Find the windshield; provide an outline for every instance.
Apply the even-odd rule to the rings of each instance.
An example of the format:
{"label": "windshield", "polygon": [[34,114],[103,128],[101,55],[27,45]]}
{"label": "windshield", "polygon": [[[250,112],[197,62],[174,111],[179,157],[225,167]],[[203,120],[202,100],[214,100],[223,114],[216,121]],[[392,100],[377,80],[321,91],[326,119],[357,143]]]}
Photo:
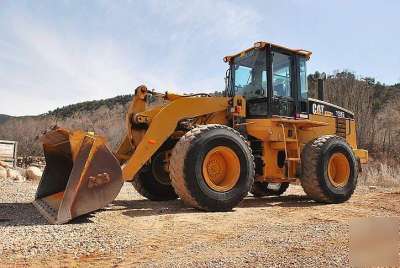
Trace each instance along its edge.
{"label": "windshield", "polygon": [[267,96],[267,82],[266,61],[266,57],[265,50],[250,50],[234,59],[233,69],[234,85],[235,94],[243,96],[247,99],[262,98]]}

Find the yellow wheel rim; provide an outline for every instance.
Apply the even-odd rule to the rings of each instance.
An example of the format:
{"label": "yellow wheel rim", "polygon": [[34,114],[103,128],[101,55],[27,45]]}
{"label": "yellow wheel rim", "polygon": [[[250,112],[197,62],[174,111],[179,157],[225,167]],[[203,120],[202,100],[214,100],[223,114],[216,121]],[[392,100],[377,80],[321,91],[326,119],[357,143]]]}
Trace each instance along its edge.
{"label": "yellow wheel rim", "polygon": [[231,149],[225,146],[218,146],[209,151],[205,157],[203,162],[202,169],[204,179],[208,186],[212,189],[219,192],[225,192],[231,190],[236,184],[239,179],[240,173],[240,162],[238,157],[235,152]]}
{"label": "yellow wheel rim", "polygon": [[344,154],[340,153],[334,153],[330,158],[328,164],[328,177],[331,183],[334,187],[341,187],[345,186],[348,182],[350,175],[350,166],[349,162]]}

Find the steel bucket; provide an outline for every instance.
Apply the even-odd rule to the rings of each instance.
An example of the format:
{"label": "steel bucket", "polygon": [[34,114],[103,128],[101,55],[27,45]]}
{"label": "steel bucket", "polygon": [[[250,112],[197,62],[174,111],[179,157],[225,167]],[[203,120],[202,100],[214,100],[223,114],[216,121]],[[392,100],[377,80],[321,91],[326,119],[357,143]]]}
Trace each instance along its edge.
{"label": "steel bucket", "polygon": [[37,190],[33,204],[48,221],[53,224],[60,224],[65,223],[79,216],[96,210],[105,206],[114,200],[118,194],[123,184],[122,176],[122,172],[118,161],[106,145],[104,138],[80,131],[70,132],[64,129],[58,128],[47,133],[41,137],[46,161],[46,166]]}

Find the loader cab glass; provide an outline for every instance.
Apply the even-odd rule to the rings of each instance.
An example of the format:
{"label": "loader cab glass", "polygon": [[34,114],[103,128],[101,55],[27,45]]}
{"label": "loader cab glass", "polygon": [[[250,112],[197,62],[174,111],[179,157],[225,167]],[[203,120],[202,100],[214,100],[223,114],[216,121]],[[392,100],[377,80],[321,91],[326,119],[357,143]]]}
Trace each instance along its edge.
{"label": "loader cab glass", "polygon": [[299,80],[300,92],[300,96],[301,100],[307,100],[308,96],[308,85],[306,67],[306,59],[300,56],[298,61],[299,63]]}
{"label": "loader cab glass", "polygon": [[247,116],[255,118],[258,117],[264,118],[274,116],[294,117],[299,114],[308,115],[308,91],[306,67],[307,58],[292,51],[277,47],[272,46],[271,48],[258,48],[243,52],[234,58],[231,64],[227,79],[228,83],[228,96],[238,95],[245,96],[247,103]]}
{"label": "loader cab glass", "polygon": [[233,83],[235,95],[239,95],[243,96],[248,100],[260,98],[265,98],[267,90],[267,78],[265,50],[252,50],[242,54],[234,59],[233,70]]}
{"label": "loader cab glass", "polygon": [[274,53],[273,58],[273,90],[274,96],[285,97],[292,97],[291,83],[292,79],[291,78],[292,74],[291,73],[291,56],[279,53]]}
{"label": "loader cab glass", "polygon": [[296,97],[294,75],[293,75],[295,68],[294,69],[295,56],[287,51],[281,51],[281,49],[276,51],[273,49],[271,54],[272,60],[272,97],[270,111],[270,115],[283,116],[288,117],[292,117],[295,115],[296,103],[295,97]]}
{"label": "loader cab glass", "polygon": [[299,86],[298,93],[298,108],[297,112],[300,116],[305,117],[307,117],[309,112],[308,97],[308,83],[307,76],[306,63],[307,59],[303,57],[297,57],[298,69],[298,88]]}

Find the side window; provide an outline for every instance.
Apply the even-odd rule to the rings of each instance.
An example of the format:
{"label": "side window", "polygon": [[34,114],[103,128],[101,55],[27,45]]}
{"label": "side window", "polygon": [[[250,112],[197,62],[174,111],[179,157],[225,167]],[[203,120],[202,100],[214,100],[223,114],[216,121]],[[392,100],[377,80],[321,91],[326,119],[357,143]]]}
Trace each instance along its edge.
{"label": "side window", "polygon": [[267,75],[266,56],[266,52],[263,48],[262,50],[252,50],[239,56],[234,59],[234,84],[235,94],[243,96],[248,100],[254,99],[265,98],[267,94]]}
{"label": "side window", "polygon": [[275,52],[274,51],[273,58],[273,88],[274,96],[289,97],[291,96],[291,56]]}
{"label": "side window", "polygon": [[300,90],[301,99],[306,100],[307,100],[308,96],[308,85],[307,80],[306,63],[306,59],[304,58],[299,58],[299,66]]}
{"label": "side window", "polygon": [[235,85],[236,89],[241,89],[245,87],[252,82],[252,69],[248,67],[244,66],[236,66],[235,71]]}
{"label": "side window", "polygon": [[267,73],[268,72],[264,71],[262,73],[262,87],[265,91],[266,93],[267,89]]}

